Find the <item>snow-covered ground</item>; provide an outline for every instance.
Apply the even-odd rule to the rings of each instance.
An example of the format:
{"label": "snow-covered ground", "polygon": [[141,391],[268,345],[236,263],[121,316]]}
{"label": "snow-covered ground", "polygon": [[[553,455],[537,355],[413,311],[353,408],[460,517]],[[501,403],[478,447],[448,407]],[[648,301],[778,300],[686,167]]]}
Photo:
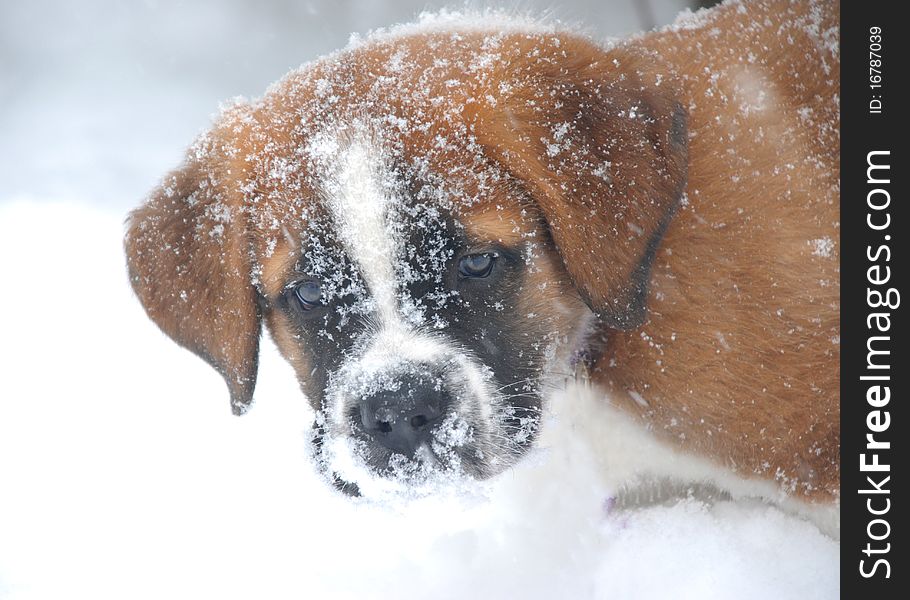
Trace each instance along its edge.
{"label": "snow-covered ground", "polygon": [[0,205],[0,256],[4,256],[4,292],[0,298],[3,380],[0,435],[0,598],[398,598],[408,592],[424,598],[834,598],[838,590],[838,545],[811,524],[759,503],[724,503],[708,506],[694,500],[629,511],[610,510],[608,500],[614,492],[598,471],[599,462],[582,435],[595,408],[587,396],[571,394],[556,400],[543,449],[491,484],[401,506],[384,507],[354,502],[329,490],[306,459],[304,430],[311,417],[294,385],[292,373],[269,343],[263,357],[255,408],[243,419],[231,416],[222,379],[204,363],[178,348],[148,321],[127,286],[120,249],[121,216],[75,203],[33,203],[14,201]]}
{"label": "snow-covered ground", "polygon": [[[602,445],[590,440],[606,428],[626,425],[585,391],[569,391],[554,399],[539,450],[493,482],[391,507],[352,501],[331,491],[314,471],[306,452],[306,429],[312,418],[289,369],[266,342],[254,409],[243,419],[231,416],[223,381],[210,367],[173,344],[147,319],[128,288],[121,246],[124,213],[173,164],[220,99],[238,93],[254,95],[294,64],[344,43],[347,33],[409,17],[417,5],[274,2],[269,10],[253,11],[242,4],[192,3],[193,9],[166,2],[147,2],[130,9],[98,1],[83,3],[2,3],[0,16],[0,374],[0,599],[69,598],[549,598],[832,598],[838,596],[838,543],[807,521],[762,503],[742,501],[707,504],[695,499],[631,509],[614,507],[617,479],[603,472]],[[615,19],[586,23],[606,34],[636,29],[636,15],[625,2],[614,2]],[[577,19],[607,14],[594,3],[579,3],[564,12]],[[673,3],[654,2],[661,11]]]}

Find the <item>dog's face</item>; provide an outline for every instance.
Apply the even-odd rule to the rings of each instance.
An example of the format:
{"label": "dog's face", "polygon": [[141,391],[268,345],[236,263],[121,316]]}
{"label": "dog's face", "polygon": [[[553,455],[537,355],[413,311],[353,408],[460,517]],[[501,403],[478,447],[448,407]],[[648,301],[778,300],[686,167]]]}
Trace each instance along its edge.
{"label": "dog's face", "polygon": [[307,168],[316,187],[307,217],[280,232],[281,248],[263,262],[262,289],[270,307],[268,324],[284,355],[294,363],[304,389],[319,413],[319,445],[328,468],[345,480],[358,480],[358,462],[374,471],[410,480],[425,473],[427,467],[484,477],[509,465],[533,440],[546,376],[568,362],[563,354],[579,346],[589,312],[570,283],[534,205],[500,168],[491,164],[451,181],[437,164],[411,165],[398,149],[378,141],[374,132],[345,132],[340,140],[335,131],[305,149]]}
{"label": "dog's face", "polygon": [[593,327],[629,328],[643,322],[650,261],[683,187],[685,176],[685,118],[665,80],[661,89],[640,71],[641,59],[601,50],[576,37],[550,33],[455,31],[389,36],[330,57],[290,75],[259,102],[228,109],[213,132],[199,139],[186,161],[132,217],[126,243],[133,285],[150,316],[174,339],[204,357],[226,377],[235,411],[242,414],[252,398],[260,324],[263,319],[317,412],[317,449],[325,469],[356,485],[376,475],[407,482],[421,481],[429,473],[453,473],[484,478],[508,467],[533,441],[544,392],[552,376],[564,375]]}

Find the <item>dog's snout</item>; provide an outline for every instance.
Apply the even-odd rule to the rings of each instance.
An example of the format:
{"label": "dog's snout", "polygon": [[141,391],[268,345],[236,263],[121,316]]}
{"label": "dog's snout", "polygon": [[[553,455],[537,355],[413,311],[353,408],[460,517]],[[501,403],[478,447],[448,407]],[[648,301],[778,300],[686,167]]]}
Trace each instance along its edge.
{"label": "dog's snout", "polygon": [[412,376],[402,378],[394,388],[381,390],[361,399],[359,406],[360,412],[360,424],[368,435],[377,443],[395,452],[412,457],[420,446],[430,440],[434,429],[445,417],[451,402],[450,395],[439,381],[431,378]]}

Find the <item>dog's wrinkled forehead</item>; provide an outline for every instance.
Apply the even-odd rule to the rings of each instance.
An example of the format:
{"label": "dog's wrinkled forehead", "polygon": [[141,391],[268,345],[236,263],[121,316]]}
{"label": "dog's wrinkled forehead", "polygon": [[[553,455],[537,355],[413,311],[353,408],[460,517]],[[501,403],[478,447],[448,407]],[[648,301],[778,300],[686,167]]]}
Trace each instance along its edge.
{"label": "dog's wrinkled forehead", "polygon": [[[254,237],[254,258],[260,259],[255,269],[266,295],[274,295],[288,282],[290,272],[306,273],[321,280],[327,299],[346,297],[357,300],[348,310],[361,315],[395,309],[425,325],[428,316],[421,306],[443,307],[452,291],[446,291],[443,278],[457,252],[466,250],[471,244],[500,244],[514,248],[534,238],[537,225],[535,211],[524,205],[522,192],[505,172],[492,162],[476,160],[471,169],[448,170],[448,159],[469,152],[461,142],[452,144],[445,154],[411,153],[412,138],[377,131],[374,121],[355,120],[341,127],[327,127],[313,132],[296,151],[299,164],[306,168],[295,173],[299,199],[275,204],[268,220],[259,219],[260,235]],[[293,185],[285,185],[280,192],[285,195]]]}
{"label": "dog's wrinkled forehead", "polygon": [[[535,96],[546,97],[547,91],[532,80],[517,82],[500,73],[498,55],[523,56],[523,47],[514,40],[508,43],[496,36],[479,45],[476,35],[439,37],[391,40],[349,50],[305,67],[276,86],[267,97],[252,106],[250,115],[241,119],[236,127],[252,145],[237,151],[253,181],[244,192],[255,209],[251,218],[266,239],[279,222],[290,229],[307,227],[314,218],[332,217],[347,209],[337,203],[345,198],[370,196],[382,210],[404,204],[440,207],[455,217],[476,210],[476,205],[506,201],[502,191],[515,183],[477,136],[489,126],[480,115],[510,96],[531,85]],[[435,58],[423,46],[444,52],[446,59]],[[268,259],[272,249],[265,245],[257,255]],[[559,129],[563,143],[567,143],[571,133]]]}

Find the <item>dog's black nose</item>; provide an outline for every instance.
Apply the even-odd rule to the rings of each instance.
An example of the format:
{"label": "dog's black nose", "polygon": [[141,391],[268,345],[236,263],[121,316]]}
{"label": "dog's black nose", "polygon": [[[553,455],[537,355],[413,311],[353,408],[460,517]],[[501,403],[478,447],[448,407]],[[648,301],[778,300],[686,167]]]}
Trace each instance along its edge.
{"label": "dog's black nose", "polygon": [[420,445],[430,440],[434,428],[443,420],[452,401],[441,380],[429,376],[409,375],[398,379],[393,389],[382,390],[360,400],[360,422],[365,432],[381,445],[395,452],[413,457]]}

